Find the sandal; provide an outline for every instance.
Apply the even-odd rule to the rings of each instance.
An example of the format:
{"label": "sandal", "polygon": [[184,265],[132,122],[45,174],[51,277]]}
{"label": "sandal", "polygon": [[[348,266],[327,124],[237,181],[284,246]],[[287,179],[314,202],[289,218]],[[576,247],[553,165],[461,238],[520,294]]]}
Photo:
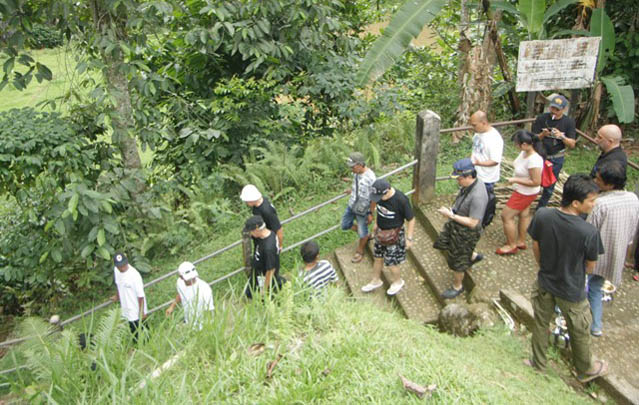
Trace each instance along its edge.
{"label": "sandal", "polygon": [[505,250],[502,248],[498,248],[495,252],[496,254],[501,255],[512,255],[517,253],[518,252],[518,248],[516,247],[514,248],[509,250]]}
{"label": "sandal", "polygon": [[606,375],[608,372],[608,363],[603,360],[596,360],[595,365],[599,365],[596,371],[592,373],[583,373],[576,376],[577,380],[581,383],[584,384],[593,380],[599,377]]}
{"label": "sandal", "polygon": [[525,244],[521,244],[516,246],[518,250],[525,250],[527,249],[527,245]]}
{"label": "sandal", "polygon": [[363,254],[357,252],[352,258],[351,261],[353,263],[360,263],[363,259]]}

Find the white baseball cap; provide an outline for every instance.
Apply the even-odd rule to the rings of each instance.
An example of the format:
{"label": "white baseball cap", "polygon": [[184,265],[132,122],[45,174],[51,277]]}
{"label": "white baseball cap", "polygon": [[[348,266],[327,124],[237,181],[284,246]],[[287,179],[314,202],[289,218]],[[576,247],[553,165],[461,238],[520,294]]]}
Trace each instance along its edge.
{"label": "white baseball cap", "polygon": [[259,191],[254,185],[250,184],[245,186],[242,190],[240,197],[242,201],[247,202],[258,201],[261,197],[262,199],[262,195]]}
{"label": "white baseball cap", "polygon": [[188,281],[193,279],[197,277],[199,275],[198,274],[193,263],[189,262],[182,262],[178,268],[178,272],[181,277],[182,277],[184,281]]}

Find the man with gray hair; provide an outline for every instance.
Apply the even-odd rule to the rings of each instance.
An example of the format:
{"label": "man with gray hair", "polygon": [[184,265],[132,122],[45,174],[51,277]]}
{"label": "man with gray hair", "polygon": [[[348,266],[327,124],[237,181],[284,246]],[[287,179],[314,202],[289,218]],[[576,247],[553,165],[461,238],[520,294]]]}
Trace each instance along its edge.
{"label": "man with gray hair", "polygon": [[622,137],[621,129],[617,125],[611,124],[605,125],[598,130],[595,141],[602,152],[598,158],[590,174],[591,178],[595,178],[599,167],[606,162],[613,161],[619,161],[621,164],[625,173],[627,166],[627,157],[620,145]]}
{"label": "man with gray hair", "polygon": [[355,254],[351,260],[354,264],[362,261],[365,247],[369,239],[368,226],[372,221],[373,218],[372,213],[375,209],[375,203],[371,201],[370,194],[372,185],[376,179],[376,175],[370,168],[366,167],[365,158],[360,152],[352,152],[347,160],[347,164],[351,169],[353,176],[352,187],[346,192],[351,194],[341,221],[341,226],[342,230],[352,230],[358,233],[359,239]]}

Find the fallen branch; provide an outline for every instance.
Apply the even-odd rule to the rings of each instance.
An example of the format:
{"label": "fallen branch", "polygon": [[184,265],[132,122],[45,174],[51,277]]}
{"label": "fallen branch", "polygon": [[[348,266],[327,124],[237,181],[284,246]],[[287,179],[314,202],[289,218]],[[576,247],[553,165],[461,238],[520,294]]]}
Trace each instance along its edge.
{"label": "fallen branch", "polygon": [[415,393],[420,399],[425,397],[428,393],[429,398],[435,390],[437,385],[432,384],[427,387],[424,387],[413,382],[407,379],[400,374],[399,376],[405,390]]}

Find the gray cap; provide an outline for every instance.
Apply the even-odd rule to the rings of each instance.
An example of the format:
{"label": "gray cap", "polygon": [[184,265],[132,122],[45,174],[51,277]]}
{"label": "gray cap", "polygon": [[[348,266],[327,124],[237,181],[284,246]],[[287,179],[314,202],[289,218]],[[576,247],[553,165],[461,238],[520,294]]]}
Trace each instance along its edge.
{"label": "gray cap", "polygon": [[365,165],[365,158],[363,154],[359,152],[352,152],[349,156],[347,160],[347,163],[349,167],[353,167],[356,165]]}

